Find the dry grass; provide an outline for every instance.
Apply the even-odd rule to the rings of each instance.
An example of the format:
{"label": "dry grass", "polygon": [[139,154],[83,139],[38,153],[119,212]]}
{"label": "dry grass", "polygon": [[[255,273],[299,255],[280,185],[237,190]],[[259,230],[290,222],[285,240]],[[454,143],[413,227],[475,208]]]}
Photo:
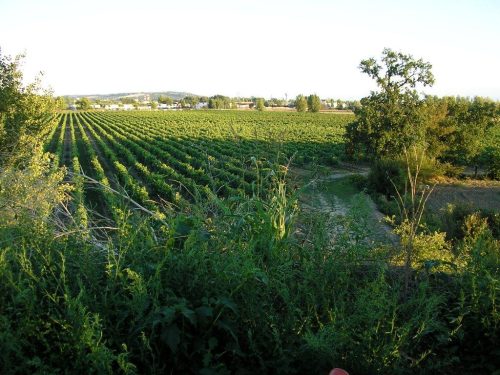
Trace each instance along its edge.
{"label": "dry grass", "polygon": [[449,203],[456,204],[463,204],[480,209],[500,211],[500,184],[481,184],[476,183],[472,184],[464,184],[460,185],[442,184],[436,186],[435,189],[428,202],[428,207],[432,210],[438,210],[444,207]]}

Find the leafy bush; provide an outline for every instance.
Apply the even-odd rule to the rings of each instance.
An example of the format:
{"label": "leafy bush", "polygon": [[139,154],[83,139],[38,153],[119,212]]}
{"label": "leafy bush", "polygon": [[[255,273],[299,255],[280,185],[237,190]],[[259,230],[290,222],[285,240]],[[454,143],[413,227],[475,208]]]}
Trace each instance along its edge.
{"label": "leafy bush", "polygon": [[[405,293],[399,265],[387,261],[387,249],[378,249],[367,239],[366,206],[362,204],[363,195],[355,196],[350,215],[338,219],[342,229],[332,242],[323,216],[311,217],[312,241],[299,242],[295,235],[296,196],[286,191],[283,174],[279,171],[269,174],[269,188],[251,197],[241,195],[222,200],[207,189],[208,200],[183,213],[147,216],[121,208],[116,209],[117,231],[108,241],[99,241],[88,227],[82,237],[78,221],[64,233],[57,235],[48,218],[35,226],[30,215],[18,214],[18,220],[0,222],[0,372],[7,374],[40,373],[186,373],[219,374],[260,372],[282,374],[325,373],[334,366],[342,366],[355,373],[449,373],[461,369],[491,372],[498,362],[494,344],[498,338],[500,325],[497,310],[499,273],[498,244],[479,216],[465,220],[464,235],[454,258],[449,256],[449,244],[440,236],[417,236],[418,263],[412,273],[411,289]],[[429,259],[457,264],[455,268],[442,268],[429,263]]]}
{"label": "leafy bush", "polygon": [[367,189],[368,187],[368,178],[360,174],[353,174],[348,177],[350,183],[354,185],[358,190],[362,191]]}
{"label": "leafy bush", "polygon": [[445,232],[448,240],[452,241],[461,240],[467,235],[466,224],[467,219],[472,215],[477,215],[481,218],[486,220],[488,227],[495,239],[500,239],[500,213],[493,211],[478,209],[466,204],[448,204],[447,206],[436,213],[426,212],[426,221],[431,229]]}
{"label": "leafy bush", "polygon": [[488,177],[494,179],[499,180],[500,178],[500,150],[497,146],[497,148],[489,148],[486,152],[486,157],[487,173]]}
{"label": "leafy bush", "polygon": [[404,190],[405,181],[406,181],[405,171],[402,162],[398,160],[387,159],[383,159],[374,163],[368,176],[368,185],[371,190],[380,194],[383,194],[386,198],[390,198],[396,194],[395,188],[401,191]]}

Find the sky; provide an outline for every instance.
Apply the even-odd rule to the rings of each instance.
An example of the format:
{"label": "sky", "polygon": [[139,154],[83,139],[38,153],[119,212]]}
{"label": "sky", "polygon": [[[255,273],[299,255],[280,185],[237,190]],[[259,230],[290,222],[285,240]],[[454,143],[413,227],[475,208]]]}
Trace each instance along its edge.
{"label": "sky", "polygon": [[2,55],[26,54],[22,68],[28,81],[42,70],[44,84],[51,87],[56,95],[83,95],[149,91],[184,91],[202,95],[253,96],[292,98],[299,94],[315,93],[325,98],[358,99],[367,95],[376,88],[370,78],[359,71],[359,61],[371,57],[380,58],[383,49],[387,47],[430,62],[437,81],[433,87],[418,90],[432,95],[486,96],[500,101],[500,0],[382,0],[342,0],[246,0],[111,1],[101,0],[74,1],[68,0],[0,0],[0,46]]}

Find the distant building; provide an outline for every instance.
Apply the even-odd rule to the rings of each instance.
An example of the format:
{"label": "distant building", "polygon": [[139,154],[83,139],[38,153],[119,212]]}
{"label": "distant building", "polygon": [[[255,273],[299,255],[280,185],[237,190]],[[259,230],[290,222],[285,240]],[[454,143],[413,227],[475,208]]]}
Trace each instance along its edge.
{"label": "distant building", "polygon": [[239,109],[249,109],[254,107],[254,103],[252,101],[249,101],[245,102],[236,102],[236,108]]}
{"label": "distant building", "polygon": [[201,109],[208,108],[208,103],[206,102],[200,102],[196,104],[195,109]]}

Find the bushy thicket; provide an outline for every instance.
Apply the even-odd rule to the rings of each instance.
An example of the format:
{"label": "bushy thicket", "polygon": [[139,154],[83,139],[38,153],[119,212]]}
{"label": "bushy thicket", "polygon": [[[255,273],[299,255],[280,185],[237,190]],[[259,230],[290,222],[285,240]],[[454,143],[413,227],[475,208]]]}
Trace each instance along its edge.
{"label": "bushy thicket", "polygon": [[326,374],[333,365],[343,367],[356,374],[453,373],[458,370],[490,373],[500,367],[498,347],[500,318],[497,303],[499,295],[499,245],[481,219],[467,221],[465,237],[454,248],[453,259],[446,272],[434,266],[431,258],[425,268],[413,273],[410,293],[403,293],[399,268],[388,261],[384,251],[374,251],[373,245],[363,240],[362,213],[354,210],[346,222],[346,232],[332,244],[325,233],[324,218],[312,216],[310,226],[316,230],[313,243],[299,241],[293,234],[294,201],[283,194],[283,186],[279,186],[266,199],[236,198],[226,201],[214,200],[188,213],[172,215],[160,224],[149,218],[125,212],[112,241],[99,242],[87,234],[70,233],[56,238],[50,224],[34,225],[26,221],[0,228],[2,241],[0,245],[0,372],[5,374],[40,373],[189,373],[213,374],[238,373]]}

